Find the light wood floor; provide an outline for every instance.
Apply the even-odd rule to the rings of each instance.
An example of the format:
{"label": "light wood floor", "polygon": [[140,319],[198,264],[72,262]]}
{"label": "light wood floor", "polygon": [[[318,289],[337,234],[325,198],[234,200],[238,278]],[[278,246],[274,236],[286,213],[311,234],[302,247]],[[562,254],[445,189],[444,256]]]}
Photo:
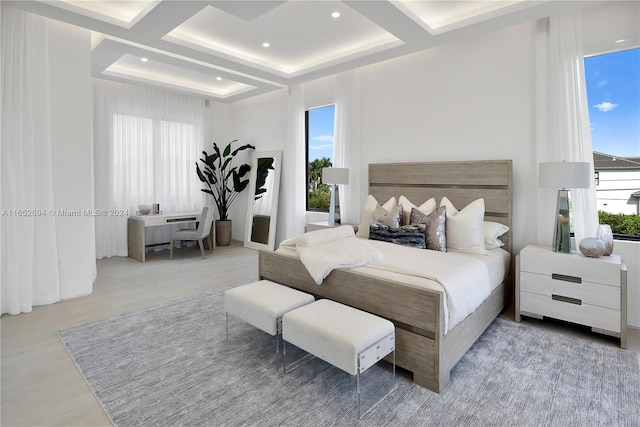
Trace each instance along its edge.
{"label": "light wood floor", "polygon": [[111,426],[110,422],[57,336],[56,331],[70,327],[131,312],[235,284],[255,280],[258,276],[256,251],[244,248],[241,242],[233,242],[230,247],[217,247],[214,253],[207,252],[207,259],[203,261],[197,248],[174,249],[174,260],[169,260],[168,250],[147,254],[145,264],[129,258],[117,257],[97,261],[97,277],[92,295],[34,308],[32,312],[15,316],[4,315],[1,319],[1,403],[0,426]]}
{"label": "light wood floor", "polygon": [[[189,248],[176,250],[172,261],[168,259],[168,251],[148,254],[144,264],[129,258],[116,257],[98,261],[98,275],[92,295],[37,308],[30,313],[17,316],[1,316],[1,403],[0,426],[111,426],[110,422],[56,335],[56,331],[70,327],[139,310],[237,283],[243,283],[257,278],[257,252],[243,247],[239,241],[228,247],[218,247],[214,254],[208,254],[206,260],[202,260],[197,249]],[[523,321],[549,330],[555,333],[570,334],[616,347],[618,341],[571,325],[546,320],[524,319]],[[640,353],[640,334],[637,329],[629,332],[629,349]],[[513,310],[507,310],[506,315],[513,318]]]}

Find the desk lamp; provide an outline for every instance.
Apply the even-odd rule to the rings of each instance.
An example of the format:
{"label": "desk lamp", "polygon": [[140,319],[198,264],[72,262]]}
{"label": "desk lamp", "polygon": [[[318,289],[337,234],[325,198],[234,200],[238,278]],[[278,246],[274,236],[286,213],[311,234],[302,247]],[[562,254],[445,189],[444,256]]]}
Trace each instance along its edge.
{"label": "desk lamp", "polygon": [[328,223],[329,226],[333,226],[336,222],[340,223],[339,204],[339,200],[337,184],[349,184],[349,168],[335,168],[331,167],[322,169],[322,182],[325,184],[330,185],[331,195],[329,216]]}

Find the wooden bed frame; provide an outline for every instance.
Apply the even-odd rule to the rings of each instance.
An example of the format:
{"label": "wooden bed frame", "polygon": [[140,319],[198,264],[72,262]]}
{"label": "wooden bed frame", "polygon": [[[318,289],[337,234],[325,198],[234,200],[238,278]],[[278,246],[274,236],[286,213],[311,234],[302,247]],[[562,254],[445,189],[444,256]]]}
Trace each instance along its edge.
{"label": "wooden bed frame", "polygon": [[[504,308],[506,297],[511,294],[511,274],[491,294],[476,311],[445,334],[444,328],[442,295],[436,291],[401,283],[354,271],[341,269],[335,270],[318,287],[298,258],[273,252],[261,251],[259,258],[259,273],[260,277],[367,311],[392,321],[396,328],[396,364],[413,373],[413,382],[439,393],[449,382],[451,369]],[[478,198],[485,199],[485,220],[500,222],[512,228],[512,160],[497,160],[495,161],[377,164],[369,164],[369,192],[382,204],[391,197],[403,195],[418,205],[432,197],[438,202],[445,195],[459,209]],[[505,249],[511,253],[512,239],[510,231],[504,237]]]}

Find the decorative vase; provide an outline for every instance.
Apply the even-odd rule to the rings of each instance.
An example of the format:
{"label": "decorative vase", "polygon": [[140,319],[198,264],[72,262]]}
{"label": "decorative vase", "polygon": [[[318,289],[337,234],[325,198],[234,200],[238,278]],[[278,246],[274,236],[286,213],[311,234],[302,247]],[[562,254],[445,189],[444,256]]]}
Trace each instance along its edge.
{"label": "decorative vase", "polygon": [[231,240],[232,228],[232,220],[215,220],[216,242],[217,246],[226,246],[230,245]]}
{"label": "decorative vase", "polygon": [[585,256],[590,257],[596,258],[602,256],[605,250],[605,246],[604,242],[596,238],[585,238],[580,241],[579,246],[580,250]]}
{"label": "decorative vase", "polygon": [[613,245],[614,243],[613,238],[613,234],[610,225],[606,224],[599,224],[596,236],[596,239],[600,240],[604,243],[605,249],[603,255],[608,257],[613,251]]}

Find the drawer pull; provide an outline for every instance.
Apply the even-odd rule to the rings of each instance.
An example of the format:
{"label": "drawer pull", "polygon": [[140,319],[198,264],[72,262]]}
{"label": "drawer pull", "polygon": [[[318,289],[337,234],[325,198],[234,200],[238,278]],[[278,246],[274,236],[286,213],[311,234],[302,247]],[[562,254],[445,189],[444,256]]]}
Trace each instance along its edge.
{"label": "drawer pull", "polygon": [[552,300],[554,300],[577,305],[582,305],[582,301],[579,299],[564,296],[560,295],[552,294]]}
{"label": "drawer pull", "polygon": [[565,281],[575,283],[581,283],[582,281],[581,277],[572,276],[553,273],[552,274],[552,279],[557,280]]}

